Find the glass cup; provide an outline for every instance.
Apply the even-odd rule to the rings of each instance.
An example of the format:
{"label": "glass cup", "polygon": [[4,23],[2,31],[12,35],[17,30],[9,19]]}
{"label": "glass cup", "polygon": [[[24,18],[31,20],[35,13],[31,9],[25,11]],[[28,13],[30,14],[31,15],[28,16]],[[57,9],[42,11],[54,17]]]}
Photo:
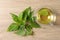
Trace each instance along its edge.
{"label": "glass cup", "polygon": [[42,8],[38,11],[37,16],[37,20],[39,23],[46,24],[59,24],[58,21],[60,20],[58,15],[57,17],[56,14],[55,14],[50,10],[52,9],[46,8]]}

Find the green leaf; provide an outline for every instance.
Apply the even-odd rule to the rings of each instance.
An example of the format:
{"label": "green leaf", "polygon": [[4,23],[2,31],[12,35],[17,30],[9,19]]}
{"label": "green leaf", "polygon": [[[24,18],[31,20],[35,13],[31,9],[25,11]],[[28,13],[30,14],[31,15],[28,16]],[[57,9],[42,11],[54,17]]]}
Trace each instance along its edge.
{"label": "green leaf", "polygon": [[18,17],[21,22],[23,18],[23,12],[21,12]]}
{"label": "green leaf", "polygon": [[33,11],[31,11],[29,15],[27,17],[27,21],[31,20],[33,16]]}
{"label": "green leaf", "polygon": [[32,27],[29,25],[26,26],[26,31],[25,35],[32,35],[33,34]]}
{"label": "green leaf", "polygon": [[26,16],[24,20],[23,19],[23,12],[21,12],[18,17],[20,21],[20,25],[25,25],[26,20]]}
{"label": "green leaf", "polygon": [[16,33],[16,34],[24,36],[25,34],[25,30],[18,30]]}
{"label": "green leaf", "polygon": [[29,21],[32,27],[36,28],[40,28],[40,25],[36,22],[36,18],[37,17],[33,16],[32,17]]}
{"label": "green leaf", "polygon": [[37,21],[36,20],[36,17],[32,17],[31,20],[33,22]]}
{"label": "green leaf", "polygon": [[26,8],[23,12],[23,20],[26,20],[27,16],[29,15],[31,11],[31,7]]}
{"label": "green leaf", "polygon": [[23,30],[18,30],[16,33],[16,34],[24,36],[25,35],[25,31]]}
{"label": "green leaf", "polygon": [[25,14],[29,15],[31,11],[31,7],[26,8],[23,12],[23,13],[27,13]]}
{"label": "green leaf", "polygon": [[29,32],[27,29],[25,34],[26,36],[29,35],[33,35],[33,31],[31,29]]}
{"label": "green leaf", "polygon": [[36,21],[36,17],[33,16],[33,10],[32,12],[31,7],[26,8],[23,12],[21,12],[18,17],[17,15],[11,13],[13,20],[17,23],[13,23],[9,26],[8,31],[15,31],[16,34],[24,36],[31,35],[33,34],[32,28],[40,28],[40,26]]}
{"label": "green leaf", "polygon": [[16,33],[16,34],[24,36],[25,34],[25,28],[22,24],[19,29]]}
{"label": "green leaf", "polygon": [[30,31],[32,29],[31,24],[30,26],[29,24],[25,26],[26,30]]}
{"label": "green leaf", "polygon": [[40,28],[40,25],[36,22],[31,22],[33,21],[30,22],[32,27],[36,28]]}
{"label": "green leaf", "polygon": [[12,13],[11,14],[12,18],[15,22],[19,23],[19,21],[18,16]]}
{"label": "green leaf", "polygon": [[31,11],[29,16],[32,17],[34,12],[35,11]]}
{"label": "green leaf", "polygon": [[18,25],[16,23],[12,23],[8,28],[8,31],[14,31],[18,30]]}

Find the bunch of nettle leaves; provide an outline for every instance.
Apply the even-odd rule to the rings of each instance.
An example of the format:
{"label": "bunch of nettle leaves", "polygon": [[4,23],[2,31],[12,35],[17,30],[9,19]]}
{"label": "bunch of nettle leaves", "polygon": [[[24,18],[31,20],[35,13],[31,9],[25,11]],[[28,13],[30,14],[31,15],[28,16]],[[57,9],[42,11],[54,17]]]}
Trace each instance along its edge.
{"label": "bunch of nettle leaves", "polygon": [[36,28],[40,28],[40,26],[36,21],[36,17],[33,16],[33,10],[32,12],[31,7],[26,8],[23,12],[21,12],[18,16],[12,13],[11,13],[13,21],[14,19],[14,23],[13,23],[8,27],[8,31],[11,31],[9,32],[14,31],[16,34],[24,36],[31,35],[33,34],[33,30],[31,29]]}

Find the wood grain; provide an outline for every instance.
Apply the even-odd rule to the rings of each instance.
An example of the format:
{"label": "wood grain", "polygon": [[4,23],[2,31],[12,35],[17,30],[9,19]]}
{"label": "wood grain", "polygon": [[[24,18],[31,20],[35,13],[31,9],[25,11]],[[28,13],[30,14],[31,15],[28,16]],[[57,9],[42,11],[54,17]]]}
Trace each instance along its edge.
{"label": "wood grain", "polygon": [[34,8],[35,12],[35,15],[39,9],[43,7],[46,7],[52,9],[53,12],[57,14],[60,14],[60,0],[0,0],[0,40],[60,40],[60,26],[56,26],[44,25],[40,25],[43,27],[39,29],[33,29],[35,33],[35,35],[34,36],[30,36],[24,37],[17,35],[13,33],[9,32],[6,31],[9,25],[11,24],[12,20],[10,14],[12,12],[16,14],[18,14],[22,11],[27,7],[31,6],[33,10]]}

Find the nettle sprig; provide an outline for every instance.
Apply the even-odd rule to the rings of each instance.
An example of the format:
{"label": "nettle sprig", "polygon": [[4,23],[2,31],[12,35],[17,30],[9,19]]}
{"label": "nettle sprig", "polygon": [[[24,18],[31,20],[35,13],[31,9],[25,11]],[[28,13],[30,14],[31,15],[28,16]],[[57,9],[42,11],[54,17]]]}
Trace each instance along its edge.
{"label": "nettle sprig", "polygon": [[32,12],[31,7],[26,8],[23,12],[21,12],[18,16],[12,13],[11,14],[12,18],[14,22],[15,23],[13,23],[8,27],[8,31],[12,32],[13,30],[16,34],[24,36],[30,35],[33,35],[33,30],[31,29],[36,28],[40,28],[40,25],[36,22],[36,18],[37,17],[33,16],[33,10]]}

